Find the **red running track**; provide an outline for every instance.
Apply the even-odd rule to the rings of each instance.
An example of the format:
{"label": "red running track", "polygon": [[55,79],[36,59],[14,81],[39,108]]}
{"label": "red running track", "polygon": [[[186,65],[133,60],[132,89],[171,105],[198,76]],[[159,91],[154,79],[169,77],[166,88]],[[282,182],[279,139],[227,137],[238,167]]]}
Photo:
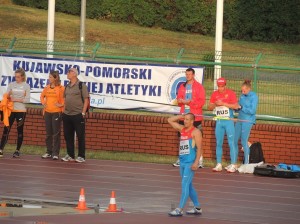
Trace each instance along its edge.
{"label": "red running track", "polygon": [[243,174],[213,173],[209,168],[199,169],[195,175],[194,182],[203,210],[203,215],[195,217],[185,216],[180,218],[168,217],[167,213],[171,210],[171,204],[178,205],[180,194],[180,180],[178,168],[174,168],[170,165],[115,161],[89,160],[84,164],[66,163],[60,161],[44,160],[37,156],[23,156],[19,159],[10,158],[10,155],[5,155],[5,158],[0,159],[0,198],[10,198],[51,202],[60,202],[72,204],[77,204],[80,188],[84,187],[87,204],[92,206],[100,203],[100,207],[106,207],[109,202],[111,190],[115,190],[116,194],[118,207],[122,207],[126,213],[106,214],[108,213],[40,216],[27,216],[7,218],[0,218],[0,224],[11,223],[33,223],[37,220],[49,223],[91,223],[127,223],[131,224],[138,223],[165,223],[190,223],[232,224],[239,223],[266,223],[279,224],[300,223],[300,179],[284,179],[265,177]]}

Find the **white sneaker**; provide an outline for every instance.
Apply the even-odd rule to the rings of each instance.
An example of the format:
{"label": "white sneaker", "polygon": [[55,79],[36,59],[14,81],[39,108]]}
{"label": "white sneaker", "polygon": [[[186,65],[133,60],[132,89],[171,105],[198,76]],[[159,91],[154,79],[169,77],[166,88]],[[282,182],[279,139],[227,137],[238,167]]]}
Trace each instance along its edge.
{"label": "white sneaker", "polygon": [[178,208],[175,209],[167,214],[169,214],[169,216],[174,216],[174,217],[178,216],[182,216],[183,214],[183,213],[182,209]]}
{"label": "white sneaker", "polygon": [[233,164],[230,164],[230,165],[227,170],[228,173],[233,173],[237,171],[237,166]]}
{"label": "white sneaker", "polygon": [[176,167],[180,167],[180,160],[178,159],[174,164],[173,162],[173,166]]}
{"label": "white sneaker", "polygon": [[42,156],[43,159],[50,158],[52,157],[50,154],[46,153],[43,155]]}
{"label": "white sneaker", "polygon": [[61,160],[65,162],[74,161],[74,159],[67,154],[66,156],[61,159]]}
{"label": "white sneaker", "polygon": [[223,169],[228,170],[231,166],[233,164],[230,164]]}
{"label": "white sneaker", "polygon": [[221,172],[222,170],[222,164],[220,163],[218,163],[215,168],[212,169],[214,173],[215,172]]}
{"label": "white sneaker", "polygon": [[76,162],[81,163],[85,162],[85,159],[81,157],[77,157]]}
{"label": "white sneaker", "polygon": [[200,209],[202,208],[198,209],[194,207],[195,208],[193,208],[190,210],[186,211],[186,214],[191,215],[201,215],[202,213],[202,209]]}
{"label": "white sneaker", "polygon": [[203,162],[203,157],[201,156],[199,160],[198,167],[199,168],[203,168],[204,167]]}

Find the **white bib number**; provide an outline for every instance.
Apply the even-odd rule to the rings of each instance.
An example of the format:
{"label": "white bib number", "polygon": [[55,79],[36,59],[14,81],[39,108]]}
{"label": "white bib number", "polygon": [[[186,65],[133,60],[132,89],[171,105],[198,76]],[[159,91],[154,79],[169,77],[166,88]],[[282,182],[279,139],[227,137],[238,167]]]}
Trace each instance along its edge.
{"label": "white bib number", "polygon": [[181,140],[180,143],[179,151],[179,155],[185,155],[190,154],[189,140]]}
{"label": "white bib number", "polygon": [[230,116],[230,111],[228,107],[223,106],[219,106],[215,108],[215,115],[218,117],[224,117],[229,118]]}

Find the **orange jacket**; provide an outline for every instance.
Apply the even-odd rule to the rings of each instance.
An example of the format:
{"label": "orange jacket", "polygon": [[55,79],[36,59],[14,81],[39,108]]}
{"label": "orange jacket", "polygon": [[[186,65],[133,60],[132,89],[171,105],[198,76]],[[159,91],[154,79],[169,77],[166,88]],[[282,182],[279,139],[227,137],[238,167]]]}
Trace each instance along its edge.
{"label": "orange jacket", "polygon": [[13,109],[13,102],[8,99],[8,95],[6,92],[3,96],[3,98],[0,104],[0,111],[3,111],[3,122],[5,126],[9,126],[9,118]]}
{"label": "orange jacket", "polygon": [[50,85],[47,85],[42,92],[40,96],[40,100],[43,105],[46,105],[44,109],[44,111],[51,113],[60,112],[62,112],[63,108],[64,107],[58,107],[57,108],[56,103],[63,105],[64,105],[64,87],[60,85],[53,88],[50,87]]}

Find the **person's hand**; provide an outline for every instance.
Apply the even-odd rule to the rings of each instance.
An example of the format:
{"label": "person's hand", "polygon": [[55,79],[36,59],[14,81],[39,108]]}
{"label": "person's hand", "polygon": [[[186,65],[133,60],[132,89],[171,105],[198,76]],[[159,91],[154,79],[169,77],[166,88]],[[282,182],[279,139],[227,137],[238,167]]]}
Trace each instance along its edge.
{"label": "person's hand", "polygon": [[191,167],[192,170],[195,171],[198,169],[198,163],[199,163],[197,160],[196,163],[195,161]]}
{"label": "person's hand", "polygon": [[190,100],[182,100],[182,103],[186,105],[187,105],[192,101]]}
{"label": "person's hand", "polygon": [[59,108],[63,107],[63,104],[55,103],[55,106],[59,107]]}
{"label": "person's hand", "polygon": [[219,100],[215,102],[215,105],[218,106],[223,106],[224,104],[224,102],[220,100]]}
{"label": "person's hand", "polygon": [[178,103],[182,103],[183,99],[182,100],[181,98],[177,100]]}

